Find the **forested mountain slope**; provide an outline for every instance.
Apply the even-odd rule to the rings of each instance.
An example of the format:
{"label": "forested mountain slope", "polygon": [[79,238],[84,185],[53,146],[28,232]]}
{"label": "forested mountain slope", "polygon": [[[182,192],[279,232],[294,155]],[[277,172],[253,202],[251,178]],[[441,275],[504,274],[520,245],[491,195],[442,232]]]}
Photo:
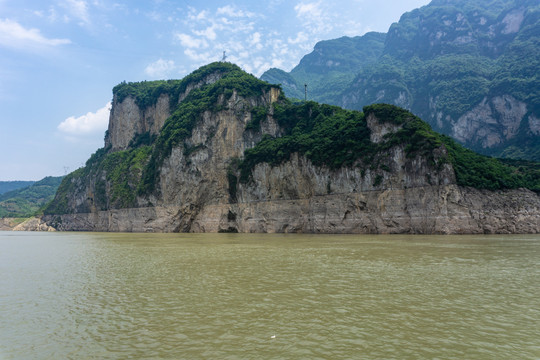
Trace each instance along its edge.
{"label": "forested mountain slope", "polygon": [[[319,101],[359,110],[371,103],[390,103],[406,108],[426,121],[436,130],[451,136],[468,147],[486,154],[536,160],[540,160],[540,53],[540,4],[534,0],[434,0],[429,5],[404,14],[398,23],[393,24],[386,35],[383,51],[377,60],[349,68],[341,78],[347,86],[338,94],[333,90],[312,95]],[[297,90],[299,83],[315,84],[316,88],[324,89],[326,79],[321,75],[323,71],[304,59],[318,57],[318,63],[334,62],[332,55],[315,51],[305,57],[295,69],[279,78],[275,69],[263,74],[262,79],[276,83],[281,83],[287,95],[301,97]],[[326,41],[339,48],[346,38]],[[343,58],[357,58],[352,52],[339,54]],[[289,84],[296,82],[296,88]]]}

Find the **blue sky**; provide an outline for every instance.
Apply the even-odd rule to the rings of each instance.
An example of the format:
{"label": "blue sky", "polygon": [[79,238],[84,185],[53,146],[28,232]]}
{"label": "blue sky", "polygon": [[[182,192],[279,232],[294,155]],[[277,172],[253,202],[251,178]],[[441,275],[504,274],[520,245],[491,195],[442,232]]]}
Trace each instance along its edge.
{"label": "blue sky", "polygon": [[146,0],[0,0],[0,180],[37,180],[50,175],[63,175],[82,166],[91,154],[103,145],[103,137],[107,126],[113,86],[121,82],[176,78],[181,78],[203,65],[221,59],[223,51],[227,52],[228,60],[240,66],[246,71],[258,76],[271,67],[277,67],[289,71],[312,49],[316,42],[346,36],[362,35],[369,31],[386,32],[391,24],[398,21],[401,14],[427,4],[430,0],[336,0],[198,1]]}

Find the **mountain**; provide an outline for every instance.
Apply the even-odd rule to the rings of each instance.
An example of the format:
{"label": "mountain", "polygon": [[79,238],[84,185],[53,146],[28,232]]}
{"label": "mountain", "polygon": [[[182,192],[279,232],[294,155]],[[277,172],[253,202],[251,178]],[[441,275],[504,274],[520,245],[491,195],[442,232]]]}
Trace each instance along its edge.
{"label": "mountain", "polygon": [[27,187],[33,184],[36,181],[0,181],[0,195],[7,192],[18,189],[22,188]]}
{"label": "mountain", "polygon": [[322,102],[332,96],[338,97],[340,93],[349,87],[354,76],[359,69],[375,62],[382,55],[386,34],[373,32],[369,32],[362,36],[354,37],[344,37],[334,40],[317,42],[313,52],[305,56],[298,65],[289,74],[279,69],[273,68],[267,71],[260,78],[270,83],[281,84],[285,90],[286,96],[300,99],[304,99],[306,90],[304,85],[308,84],[309,99]]}
{"label": "mountain", "polygon": [[[316,95],[316,100],[360,111],[365,105],[381,102],[398,105],[411,111],[429,123],[435,130],[451,136],[468,147],[485,154],[540,161],[540,38],[540,4],[534,0],[434,0],[428,5],[404,14],[398,23],[393,24],[386,35],[383,50],[376,60],[348,70],[349,84],[338,94],[334,91]],[[322,75],[321,69],[304,60],[318,56],[319,64],[334,60],[332,55],[315,51],[306,56],[290,74],[273,69],[262,75],[261,79],[281,84],[288,96],[300,97],[295,87],[289,85],[305,81],[310,86],[309,78],[313,78],[318,88],[324,89],[325,83],[318,80]],[[343,38],[325,42],[339,48]],[[357,53],[339,54],[344,58],[357,58]]]}
{"label": "mountain", "polygon": [[46,177],[38,182],[17,182],[19,186],[22,183],[29,183],[31,185],[0,194],[0,218],[29,217],[34,215],[46,204],[53,199],[57,189],[62,181],[62,177]]}
{"label": "mountain", "polygon": [[407,111],[392,105],[368,105],[360,112],[314,102],[296,102],[286,98],[279,87],[260,80],[229,63],[220,62],[204,66],[181,80],[123,83],[113,88],[113,104],[104,148],[96,150],[84,167],[64,177],[53,201],[45,208],[42,221],[58,230],[187,232],[430,233],[537,233],[540,229],[540,164],[526,161],[507,163],[480,155],[464,148],[451,139],[433,132],[429,125]]}

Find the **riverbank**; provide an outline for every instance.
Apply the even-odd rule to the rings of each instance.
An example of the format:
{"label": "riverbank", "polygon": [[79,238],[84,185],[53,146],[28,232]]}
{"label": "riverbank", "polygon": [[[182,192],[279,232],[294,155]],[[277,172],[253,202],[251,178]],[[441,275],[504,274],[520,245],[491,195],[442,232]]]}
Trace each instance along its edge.
{"label": "riverbank", "polygon": [[40,218],[35,217],[33,218],[0,218],[0,231],[56,231],[56,229],[48,225]]}
{"label": "riverbank", "polygon": [[14,230],[12,229],[26,220],[27,219],[15,218],[0,218],[0,231],[7,231]]}

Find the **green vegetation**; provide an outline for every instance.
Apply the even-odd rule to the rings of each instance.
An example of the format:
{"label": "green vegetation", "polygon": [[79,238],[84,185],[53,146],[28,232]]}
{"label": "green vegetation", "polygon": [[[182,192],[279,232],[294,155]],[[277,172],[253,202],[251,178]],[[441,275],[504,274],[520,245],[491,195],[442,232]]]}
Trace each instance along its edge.
{"label": "green vegetation", "polygon": [[246,126],[246,130],[256,130],[256,131],[260,130],[261,122],[265,120],[268,115],[268,110],[266,107],[260,106],[256,106],[258,107],[254,107],[251,111],[251,120]]}
{"label": "green vegetation", "polygon": [[[76,195],[86,188],[92,189],[92,197],[86,198],[85,193],[79,194],[87,200],[98,210],[133,207],[137,205],[136,201],[137,187],[140,181],[143,169],[149,159],[152,147],[145,145],[130,149],[108,153],[106,149],[102,148],[95,152],[86,163],[85,167],[79,169],[67,175],[59,186],[55,199],[44,210],[44,214],[60,214],[69,213],[76,209],[70,209],[68,198]],[[76,210],[88,212],[94,210],[86,205],[80,205],[85,207]]]}
{"label": "green vegetation", "polygon": [[460,145],[450,138],[446,136],[441,136],[442,140],[447,148],[451,163],[454,167],[456,175],[456,180],[459,185],[492,190],[518,188],[528,188],[540,193],[540,163],[506,159],[507,160],[493,158],[478,154]]}
{"label": "green vegetation", "polygon": [[178,104],[179,96],[185,92],[189,84],[195,84],[210,81],[206,78],[210,75],[221,76],[230,72],[236,72],[241,71],[239,67],[230,63],[216,62],[200,68],[196,71],[180,80],[165,80],[122,83],[113,88],[113,94],[118,102],[122,102],[126,97],[130,96],[134,98],[137,105],[142,109],[144,109],[157,103],[158,99],[161,95],[166,94],[170,96],[170,104],[171,110],[174,110]]}
{"label": "green vegetation", "polygon": [[29,186],[4,193],[0,195],[0,218],[9,217],[19,217],[24,218],[36,215],[45,204],[52,200],[61,181],[62,181],[62,177],[47,177],[37,182],[34,182]]}

